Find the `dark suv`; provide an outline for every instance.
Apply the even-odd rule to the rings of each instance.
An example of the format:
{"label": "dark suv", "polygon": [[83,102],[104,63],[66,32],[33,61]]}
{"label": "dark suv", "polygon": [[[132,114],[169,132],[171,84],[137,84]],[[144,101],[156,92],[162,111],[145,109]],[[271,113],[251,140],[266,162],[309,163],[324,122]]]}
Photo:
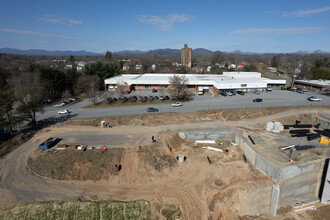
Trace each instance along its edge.
{"label": "dark suv", "polygon": [[149,107],[145,110],[148,112],[159,112],[159,110],[155,108]]}
{"label": "dark suv", "polygon": [[254,99],[253,102],[262,102],[264,101],[260,98],[256,98],[258,99]]}

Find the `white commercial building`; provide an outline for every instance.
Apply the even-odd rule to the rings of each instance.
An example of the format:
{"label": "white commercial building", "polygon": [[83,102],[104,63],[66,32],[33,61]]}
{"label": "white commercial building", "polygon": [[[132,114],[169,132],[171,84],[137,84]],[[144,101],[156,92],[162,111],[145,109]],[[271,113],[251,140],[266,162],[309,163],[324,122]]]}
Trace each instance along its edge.
{"label": "white commercial building", "polygon": [[187,80],[187,88],[197,92],[201,87],[205,90],[211,90],[215,93],[228,90],[244,91],[246,92],[254,90],[262,91],[269,87],[276,89],[280,89],[286,84],[286,80],[277,80],[261,77],[261,73],[257,72],[224,72],[222,75],[208,74],[149,74],[119,75],[105,80],[105,86],[106,90],[118,90],[120,85],[121,90],[138,90],[167,89],[170,84],[169,78],[177,75],[181,77],[184,76]]}

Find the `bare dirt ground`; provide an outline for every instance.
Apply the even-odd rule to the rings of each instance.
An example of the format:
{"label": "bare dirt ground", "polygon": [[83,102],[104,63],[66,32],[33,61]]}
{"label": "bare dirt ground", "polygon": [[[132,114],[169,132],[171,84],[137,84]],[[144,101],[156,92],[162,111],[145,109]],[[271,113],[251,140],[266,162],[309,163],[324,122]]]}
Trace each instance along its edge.
{"label": "bare dirt ground", "polygon": [[[227,142],[220,148],[234,151],[221,153],[202,149],[201,145],[195,146],[193,142],[181,140],[176,133],[192,127],[191,120],[202,120],[204,123],[192,124],[201,128],[206,128],[216,126],[229,126],[233,127],[242,126],[252,128],[269,121],[301,114],[317,114],[318,109],[308,108],[297,109],[286,111],[271,112],[266,113],[249,110],[251,117],[245,112],[227,113],[239,115],[245,114],[244,119],[223,118],[224,113],[212,112],[208,115],[173,114],[168,120],[166,115],[149,115],[136,117],[118,118],[118,124],[112,128],[102,128],[98,126],[101,119],[83,121],[84,126],[71,124],[82,124],[81,120],[56,125],[41,130],[30,140],[0,160],[0,195],[0,207],[7,208],[20,202],[61,200],[68,198],[82,197],[93,201],[106,200],[120,200],[124,201],[145,200],[158,204],[160,211],[169,205],[176,205],[180,207],[182,214],[182,219],[249,219],[248,215],[241,218],[236,206],[241,202],[239,198],[246,199],[250,192],[258,188],[271,186],[273,181],[244,161],[243,156],[239,149]],[[91,180],[83,169],[81,174],[84,178],[72,178],[69,172],[59,175],[46,173],[40,168],[41,164],[32,168],[35,174],[25,167],[29,157],[42,159],[49,164],[44,168],[48,171],[52,167],[62,165],[57,157],[61,157],[75,169],[82,167],[90,169],[96,157],[81,160],[80,164],[75,163],[70,156],[65,159],[64,155],[67,151],[47,155],[37,151],[36,147],[50,136],[64,137],[61,143],[73,144],[89,142],[88,145],[99,144],[110,147],[105,158],[112,158],[111,147],[124,149],[119,159],[105,165],[104,169],[113,169],[113,165],[120,162],[122,169],[118,172],[109,171],[95,174],[100,180]],[[187,159],[181,164],[175,158],[179,155],[185,155]],[[225,186],[222,190],[211,185],[214,181]],[[296,218],[289,213],[284,213],[281,217]],[[157,143],[151,143],[151,136],[156,136]],[[206,157],[211,159],[211,165]],[[264,216],[267,220],[271,216]],[[330,111],[325,108],[321,111]],[[254,116],[263,116],[258,118]]]}

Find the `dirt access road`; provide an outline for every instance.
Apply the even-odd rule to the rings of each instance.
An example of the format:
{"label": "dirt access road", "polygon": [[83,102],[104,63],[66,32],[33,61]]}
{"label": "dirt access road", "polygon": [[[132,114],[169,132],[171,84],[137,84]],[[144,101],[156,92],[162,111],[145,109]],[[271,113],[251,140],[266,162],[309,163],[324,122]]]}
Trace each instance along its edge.
{"label": "dirt access road", "polygon": [[[141,167],[136,153],[131,152],[125,156],[123,163],[123,171],[120,175],[112,177],[106,180],[96,181],[62,181],[42,178],[32,173],[26,166],[28,157],[34,154],[36,147],[44,140],[51,136],[58,136],[63,138],[62,143],[77,143],[83,141],[87,144],[96,143],[117,147],[132,148],[149,143],[152,135],[168,131],[177,132],[192,128],[190,124],[169,125],[149,127],[141,126],[120,126],[109,129],[105,128],[74,126],[63,127],[59,125],[43,129],[30,140],[0,160],[0,207],[7,208],[21,202],[58,200],[83,196],[92,200],[136,200],[141,199],[155,201],[160,204],[179,204],[185,219],[207,219],[209,215],[208,203],[218,191],[210,186],[211,181],[221,177],[221,172],[230,169],[232,164],[215,164],[217,171],[213,173],[208,166],[208,162],[204,159],[198,163],[194,162],[201,158],[205,158],[206,154],[202,152],[196,156],[190,149],[185,152],[191,159],[174,170],[167,170],[163,173],[149,171],[147,167]],[[279,118],[308,113],[315,113],[315,110],[305,109],[307,110],[282,112],[278,114],[250,120],[219,122],[207,122],[198,124],[198,128],[203,128],[227,126],[245,126],[252,127],[261,122],[265,122]],[[247,173],[233,173],[230,178],[234,180],[252,177]],[[239,160],[236,166],[244,171],[249,169],[247,164]],[[325,110],[328,114],[330,110]]]}

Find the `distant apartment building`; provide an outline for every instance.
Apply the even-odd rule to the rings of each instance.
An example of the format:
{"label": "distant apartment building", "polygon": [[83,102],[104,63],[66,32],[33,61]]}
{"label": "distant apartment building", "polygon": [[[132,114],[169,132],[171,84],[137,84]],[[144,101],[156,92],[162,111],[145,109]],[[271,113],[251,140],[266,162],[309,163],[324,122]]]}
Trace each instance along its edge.
{"label": "distant apartment building", "polygon": [[182,66],[187,68],[191,68],[191,62],[192,54],[192,50],[190,47],[189,49],[186,43],[184,46],[185,47],[181,49],[181,62]]}

